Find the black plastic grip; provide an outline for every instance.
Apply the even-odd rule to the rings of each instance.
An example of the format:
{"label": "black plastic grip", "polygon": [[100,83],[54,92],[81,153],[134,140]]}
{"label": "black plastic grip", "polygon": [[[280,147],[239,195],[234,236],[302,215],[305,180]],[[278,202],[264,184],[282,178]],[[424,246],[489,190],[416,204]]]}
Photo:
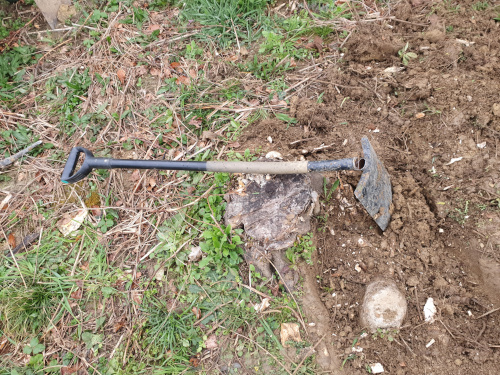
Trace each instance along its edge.
{"label": "black plastic grip", "polygon": [[[93,169],[91,161],[94,157],[92,152],[82,147],[74,147],[71,151],[62,173],[61,179],[63,183],[74,183],[79,181],[86,177]],[[81,153],[85,153],[85,158],[79,170],[75,174],[74,171],[79,159]]]}

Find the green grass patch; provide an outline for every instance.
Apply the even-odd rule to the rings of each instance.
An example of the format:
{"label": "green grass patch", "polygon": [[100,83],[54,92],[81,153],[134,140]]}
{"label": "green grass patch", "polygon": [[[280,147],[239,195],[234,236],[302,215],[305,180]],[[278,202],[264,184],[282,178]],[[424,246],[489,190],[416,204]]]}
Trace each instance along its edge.
{"label": "green grass patch", "polygon": [[194,0],[186,2],[182,13],[183,19],[188,22],[193,21],[205,26],[200,33],[204,38],[214,41],[223,48],[229,47],[238,40],[246,43],[251,42],[259,29],[259,21],[262,17],[269,0]]}

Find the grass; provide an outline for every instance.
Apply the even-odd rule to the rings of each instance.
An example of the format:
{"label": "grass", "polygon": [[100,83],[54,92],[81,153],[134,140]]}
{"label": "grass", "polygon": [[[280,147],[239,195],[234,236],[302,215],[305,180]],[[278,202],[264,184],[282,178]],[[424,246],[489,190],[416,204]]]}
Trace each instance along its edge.
{"label": "grass", "polygon": [[[279,363],[288,363],[279,341],[280,323],[300,321],[300,308],[291,296],[280,290],[277,279],[267,280],[243,263],[243,230],[224,225],[225,194],[234,188],[234,178],[224,173],[130,171],[94,171],[89,178],[76,185],[62,187],[58,179],[70,147],[82,144],[100,157],[162,158],[201,161],[218,159],[253,160],[260,156],[260,148],[238,152],[233,148],[244,128],[261,118],[275,116],[293,126],[298,120],[275,110],[273,100],[286,101],[294,91],[285,74],[296,70],[297,63],[312,61],[323,52],[309,46],[315,37],[336,38],[336,28],[318,24],[304,11],[285,18],[272,14],[273,3],[266,0],[193,0],[181,6],[177,1],[156,0],[142,7],[130,1],[111,0],[91,8],[83,3],[76,4],[80,13],[79,26],[57,38],[31,25],[28,31],[45,33],[37,42],[27,34],[0,53],[0,105],[5,121],[0,124],[0,148],[7,157],[39,139],[45,143],[36,149],[20,165],[1,174],[2,183],[27,183],[5,210],[0,210],[1,246],[4,251],[11,234],[18,244],[27,233],[43,233],[39,239],[13,259],[4,253],[0,261],[0,342],[7,355],[0,360],[0,374],[23,374],[68,373],[80,367],[92,374],[170,374],[201,372],[221,363],[245,363],[247,367],[272,366],[277,374],[286,373]],[[56,224],[66,215],[72,218],[84,203],[90,212],[77,232],[64,238]],[[295,266],[310,259],[314,248],[311,234],[299,238],[289,255]],[[320,1],[314,13],[324,21],[349,16],[346,7]],[[298,374],[315,373],[312,356],[298,368],[296,363],[288,365]],[[7,36],[28,20],[5,21],[0,31]],[[266,315],[254,309],[264,295],[273,296]],[[204,257],[189,262],[190,251],[198,245]],[[216,135],[211,139],[201,138],[206,130]],[[255,53],[243,56],[244,48]]]}

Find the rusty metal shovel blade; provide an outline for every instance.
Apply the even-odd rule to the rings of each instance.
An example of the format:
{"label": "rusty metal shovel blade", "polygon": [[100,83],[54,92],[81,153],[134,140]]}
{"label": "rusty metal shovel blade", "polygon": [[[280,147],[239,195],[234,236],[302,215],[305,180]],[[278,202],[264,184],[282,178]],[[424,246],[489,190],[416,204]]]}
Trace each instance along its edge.
{"label": "rusty metal shovel blade", "polygon": [[361,140],[365,163],[362,169],[362,175],[354,193],[357,198],[383,231],[388,227],[391,215],[390,211],[392,202],[392,189],[389,175],[383,164],[377,156],[367,137],[363,137]]}

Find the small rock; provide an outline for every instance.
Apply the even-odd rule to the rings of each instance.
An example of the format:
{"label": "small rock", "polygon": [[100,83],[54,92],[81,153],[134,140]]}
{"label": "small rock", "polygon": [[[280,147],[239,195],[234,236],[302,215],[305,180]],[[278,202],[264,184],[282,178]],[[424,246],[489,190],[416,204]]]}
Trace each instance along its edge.
{"label": "small rock", "polygon": [[424,306],[423,312],[424,312],[425,321],[430,323],[434,322],[434,317],[437,311],[437,310],[432,297],[429,297],[426,302]]}
{"label": "small rock", "polygon": [[454,361],[455,365],[460,366],[462,364],[462,360],[461,359],[457,359]]}
{"label": "small rock", "polygon": [[494,103],[492,109],[494,115],[498,117],[500,117],[500,103]]}
{"label": "small rock", "polygon": [[382,373],[384,372],[384,368],[383,368],[382,364],[378,363],[373,363],[375,364],[370,364],[371,372],[373,374],[377,374]]}
{"label": "small rock", "polygon": [[202,255],[201,247],[199,246],[193,246],[189,255],[188,254],[188,259],[190,262],[194,262],[197,261],[201,259],[203,254]]}
{"label": "small rock", "polygon": [[278,159],[282,160],[283,159],[282,154],[276,151],[271,151],[267,153],[265,157],[267,159]]}
{"label": "small rock", "polygon": [[417,286],[419,284],[419,280],[417,276],[412,276],[408,278],[406,282],[407,285],[413,287]]}
{"label": "small rock", "polygon": [[390,328],[399,328],[406,314],[407,304],[405,297],[398,289],[394,281],[386,279],[380,279],[372,282],[367,286],[360,314],[361,324],[366,327],[373,333],[379,328],[383,329]]}

